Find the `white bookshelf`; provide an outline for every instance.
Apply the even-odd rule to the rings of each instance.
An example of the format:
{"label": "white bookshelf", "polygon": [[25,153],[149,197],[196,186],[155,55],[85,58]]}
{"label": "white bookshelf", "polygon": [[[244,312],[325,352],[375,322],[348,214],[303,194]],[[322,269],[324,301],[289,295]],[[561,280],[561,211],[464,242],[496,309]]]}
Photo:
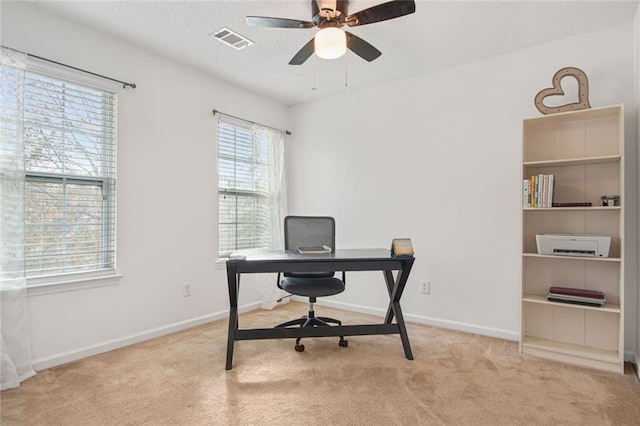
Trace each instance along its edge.
{"label": "white bookshelf", "polygon": [[[605,195],[624,195],[624,147],[623,106],[612,106],[550,115],[523,120],[523,179],[540,174],[554,174],[554,201],[563,203],[592,202],[591,207],[567,207],[523,208],[522,285],[522,322],[520,352],[585,366],[623,373],[624,257],[623,248],[624,226],[624,214],[621,206],[602,207],[600,196]],[[547,233],[599,234],[611,236],[609,258],[592,258],[544,255],[537,254],[536,235]],[[546,296],[551,285],[603,291],[607,303],[601,307],[578,305],[547,301]]]}

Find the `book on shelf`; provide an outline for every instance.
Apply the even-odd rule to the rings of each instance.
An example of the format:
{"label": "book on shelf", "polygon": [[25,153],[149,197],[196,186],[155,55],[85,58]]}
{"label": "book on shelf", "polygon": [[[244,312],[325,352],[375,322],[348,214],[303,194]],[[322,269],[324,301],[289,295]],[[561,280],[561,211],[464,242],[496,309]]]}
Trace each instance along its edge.
{"label": "book on shelf", "polygon": [[589,202],[553,202],[551,207],[591,207],[593,203]]}
{"label": "book on shelf", "polygon": [[547,296],[547,300],[556,302],[577,304],[602,307],[606,302],[605,297],[603,292],[595,290],[584,289],[565,287],[558,287],[554,286],[549,288],[549,291]]}
{"label": "book on shelf", "polygon": [[553,192],[555,181],[553,174],[537,174],[523,180],[523,207],[528,208],[541,208],[552,207],[553,203]]}

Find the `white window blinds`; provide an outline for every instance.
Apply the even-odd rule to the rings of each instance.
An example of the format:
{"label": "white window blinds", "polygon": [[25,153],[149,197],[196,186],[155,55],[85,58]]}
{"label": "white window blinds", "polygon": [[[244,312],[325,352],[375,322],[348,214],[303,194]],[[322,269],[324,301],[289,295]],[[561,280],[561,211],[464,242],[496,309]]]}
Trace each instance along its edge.
{"label": "white window blinds", "polygon": [[280,240],[275,232],[279,232],[283,208],[282,199],[283,174],[282,167],[282,133],[267,128],[220,115],[218,126],[218,151],[219,257],[224,258],[236,250],[256,248],[275,248]]}
{"label": "white window blinds", "polygon": [[116,122],[116,94],[33,73],[27,72],[25,78],[23,109],[24,117],[24,163],[25,173],[24,196],[25,229],[24,233],[25,271],[27,277],[86,271],[94,271],[115,268]]}

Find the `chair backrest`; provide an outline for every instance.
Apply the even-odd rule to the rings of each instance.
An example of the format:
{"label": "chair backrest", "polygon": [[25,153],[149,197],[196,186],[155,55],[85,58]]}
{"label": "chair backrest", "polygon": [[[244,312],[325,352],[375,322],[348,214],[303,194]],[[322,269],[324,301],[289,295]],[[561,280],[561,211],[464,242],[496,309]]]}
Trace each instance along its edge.
{"label": "chair backrest", "polygon": [[[335,250],[335,221],[333,217],[323,216],[286,216],[284,222],[285,250],[297,250],[298,247],[319,247],[325,245]],[[335,271],[319,271],[317,272],[295,273],[285,273],[285,276],[304,278],[315,278],[332,277]]]}
{"label": "chair backrest", "polygon": [[299,247],[320,247],[324,245],[330,247],[333,251],[335,248],[335,221],[333,217],[323,216],[286,216],[284,222],[285,250],[295,250]]}

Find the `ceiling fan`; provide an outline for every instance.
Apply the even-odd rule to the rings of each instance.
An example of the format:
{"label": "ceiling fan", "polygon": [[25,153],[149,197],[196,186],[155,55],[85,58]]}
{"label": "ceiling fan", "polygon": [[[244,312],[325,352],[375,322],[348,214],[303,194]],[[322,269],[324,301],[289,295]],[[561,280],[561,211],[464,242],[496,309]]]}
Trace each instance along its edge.
{"label": "ceiling fan", "polygon": [[404,16],[415,12],[415,0],[394,0],[371,7],[352,14],[348,16],[348,0],[311,0],[312,16],[312,21],[270,17],[246,16],[247,25],[262,27],[291,28],[306,29],[316,27],[321,30],[290,60],[289,65],[301,65],[315,52],[318,56],[328,59],[332,59],[342,56],[347,48],[365,60],[371,62],[380,56],[381,52],[369,43],[353,34],[339,29],[344,26],[352,27],[370,24]]}

